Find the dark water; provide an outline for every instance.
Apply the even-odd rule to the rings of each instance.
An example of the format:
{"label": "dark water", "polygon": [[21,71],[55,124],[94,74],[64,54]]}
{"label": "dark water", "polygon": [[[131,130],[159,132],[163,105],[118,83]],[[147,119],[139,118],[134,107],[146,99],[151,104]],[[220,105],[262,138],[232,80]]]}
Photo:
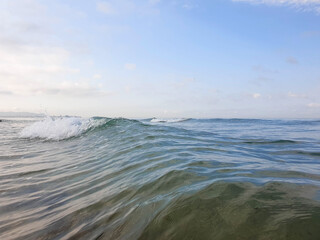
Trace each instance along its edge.
{"label": "dark water", "polygon": [[87,119],[75,118],[48,119],[42,121],[17,119],[0,121],[0,239],[225,239],[320,239],[320,121],[231,119],[198,120],[194,119],[164,121],[147,119],[138,121],[134,120],[98,118]]}

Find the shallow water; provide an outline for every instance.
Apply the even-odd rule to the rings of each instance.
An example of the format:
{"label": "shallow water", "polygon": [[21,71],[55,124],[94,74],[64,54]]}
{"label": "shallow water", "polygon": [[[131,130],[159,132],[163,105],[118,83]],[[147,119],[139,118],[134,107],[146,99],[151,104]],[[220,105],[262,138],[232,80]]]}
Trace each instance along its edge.
{"label": "shallow water", "polygon": [[0,239],[320,239],[320,121],[290,120],[217,119],[198,120],[194,119],[147,119],[139,120],[96,118],[87,119],[71,117],[60,118],[34,119],[7,119],[0,123]]}

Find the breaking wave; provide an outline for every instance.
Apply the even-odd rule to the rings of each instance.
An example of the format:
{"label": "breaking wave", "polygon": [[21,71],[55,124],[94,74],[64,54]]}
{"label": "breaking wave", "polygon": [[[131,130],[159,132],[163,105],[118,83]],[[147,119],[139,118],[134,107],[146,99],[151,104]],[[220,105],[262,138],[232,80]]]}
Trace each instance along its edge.
{"label": "breaking wave", "polygon": [[38,138],[48,140],[62,140],[71,138],[79,136],[87,131],[98,127],[103,125],[107,123],[111,119],[102,118],[98,119],[92,118],[69,117],[60,117],[56,118],[52,117],[48,117],[41,121],[33,123],[33,124],[24,128],[20,134],[20,138],[32,138],[30,139]]}

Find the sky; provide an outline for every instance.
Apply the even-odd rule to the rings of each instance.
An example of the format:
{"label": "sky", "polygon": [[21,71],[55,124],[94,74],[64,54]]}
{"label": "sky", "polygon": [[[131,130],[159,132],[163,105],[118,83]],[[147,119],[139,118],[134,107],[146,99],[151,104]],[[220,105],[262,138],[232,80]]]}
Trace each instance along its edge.
{"label": "sky", "polygon": [[24,111],[54,115],[78,115],[86,117],[95,116],[138,118],[159,117],[163,118],[182,117],[207,118],[320,118],[320,0],[107,0],[0,0],[0,111]]}

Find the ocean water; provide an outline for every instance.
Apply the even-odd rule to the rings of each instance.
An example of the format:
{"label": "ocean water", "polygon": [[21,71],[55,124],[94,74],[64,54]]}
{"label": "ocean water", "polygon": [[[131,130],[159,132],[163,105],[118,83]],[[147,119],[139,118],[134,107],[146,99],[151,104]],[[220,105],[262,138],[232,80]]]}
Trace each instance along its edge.
{"label": "ocean water", "polygon": [[0,122],[0,239],[207,239],[320,239],[320,121],[312,120],[200,119],[153,119],[133,120],[125,119],[61,117],[47,119],[5,119]]}

